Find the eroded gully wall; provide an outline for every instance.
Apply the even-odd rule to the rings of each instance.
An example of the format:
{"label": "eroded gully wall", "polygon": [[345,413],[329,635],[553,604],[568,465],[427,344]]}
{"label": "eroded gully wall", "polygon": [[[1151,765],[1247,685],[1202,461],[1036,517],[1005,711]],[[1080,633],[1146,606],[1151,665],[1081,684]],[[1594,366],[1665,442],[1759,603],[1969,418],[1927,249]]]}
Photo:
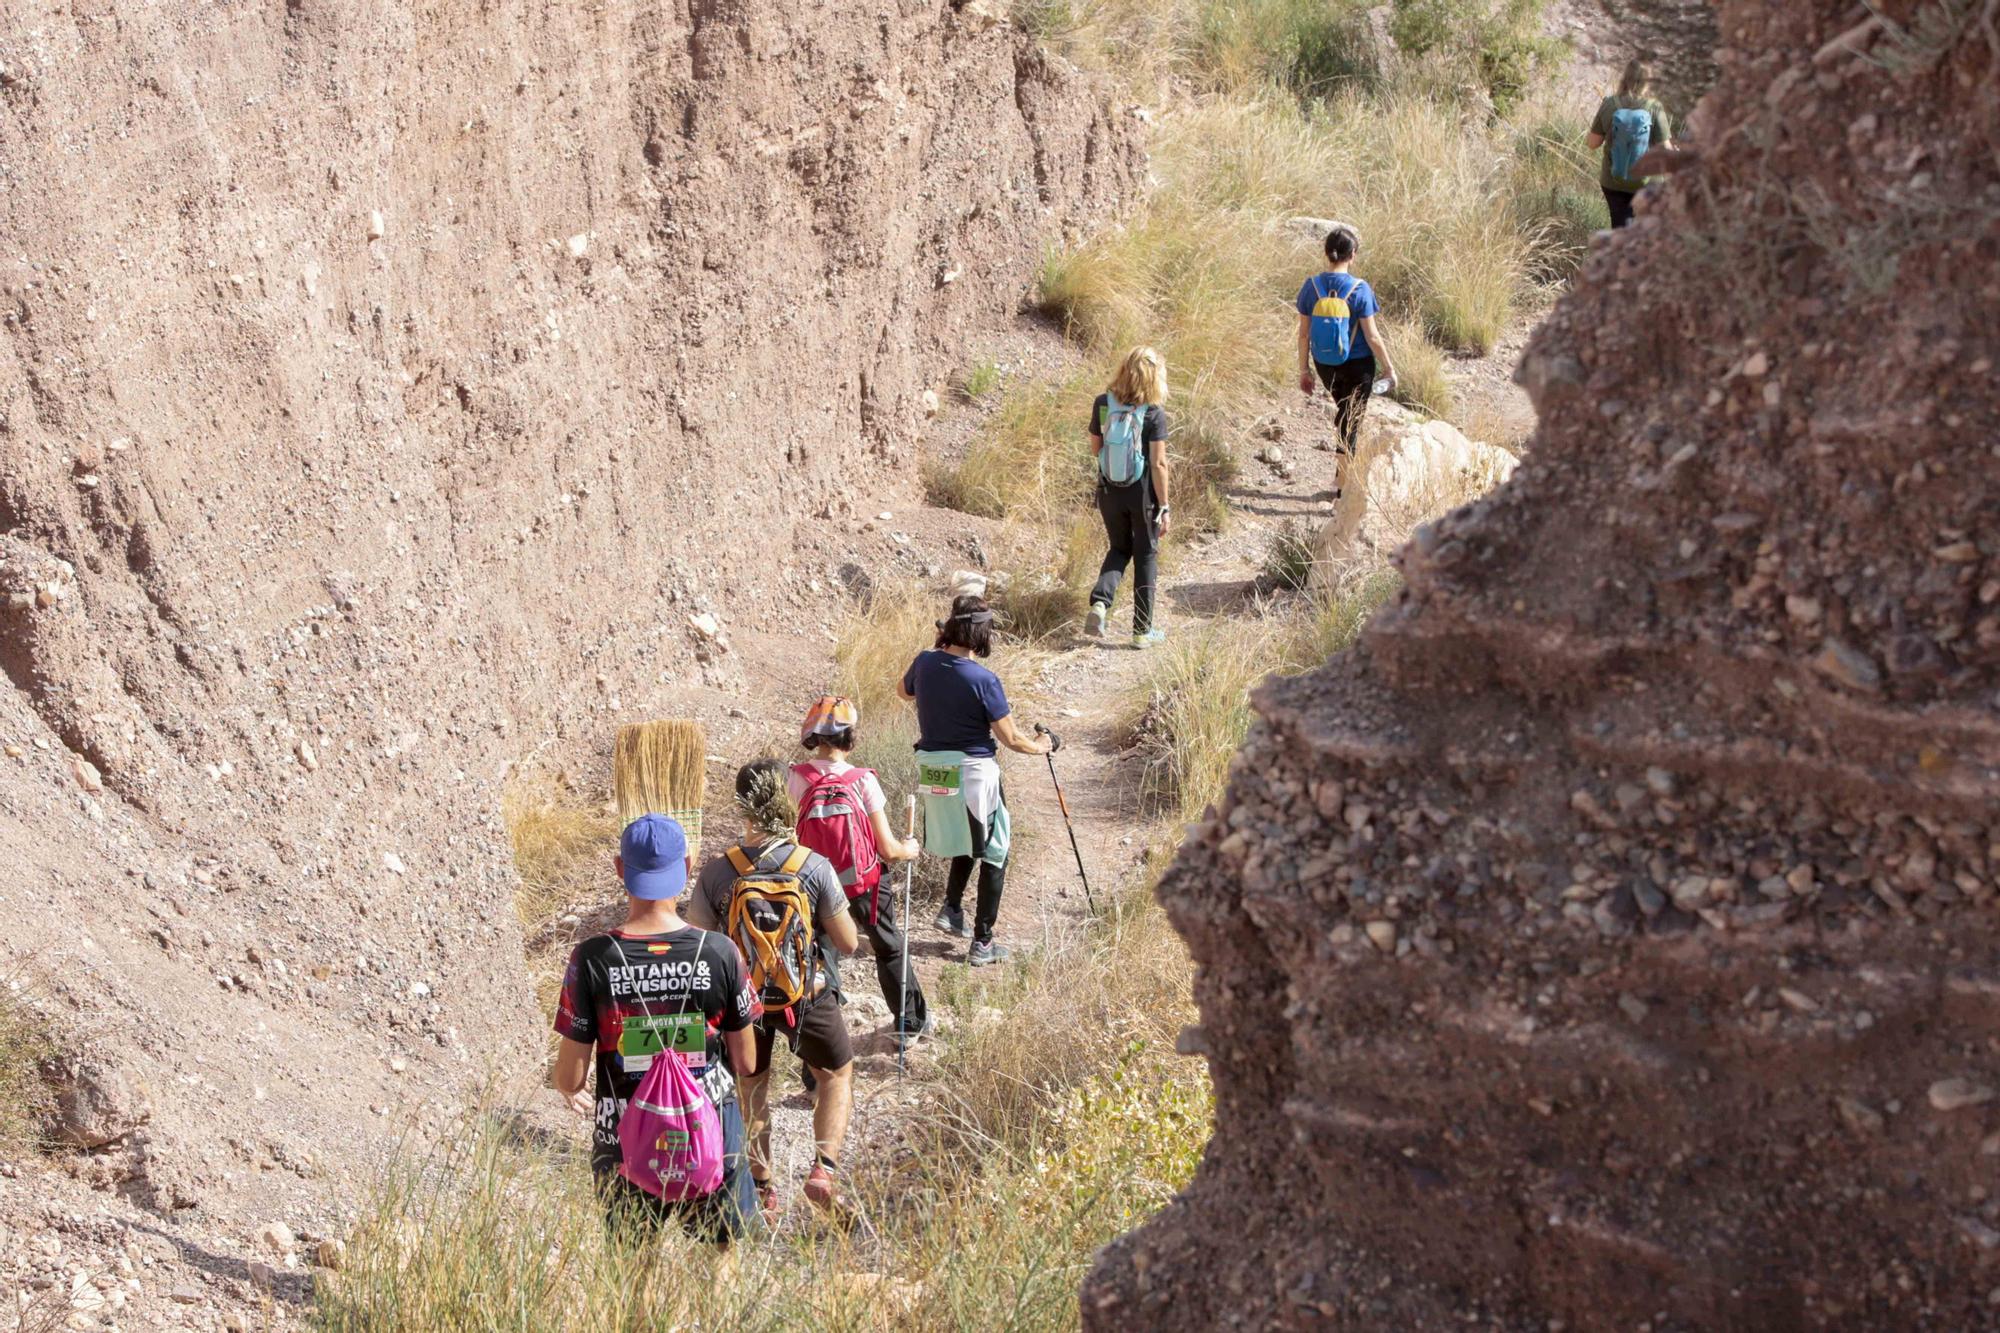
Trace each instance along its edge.
{"label": "eroded gully wall", "polygon": [[1992,1172],[2000,1144],[2000,952],[1993,893],[2000,866],[2000,426],[1993,373],[2000,351],[2000,42],[1974,5],[1764,4],[1722,6],[1721,80],[1697,115],[1705,156],[1634,229],[1598,249],[1525,358],[1542,428],[1510,485],[1422,533],[1402,557],[1409,587],[1347,654],[1305,678],[1268,684],[1226,800],[1190,837],[1160,892],[1193,949],[1220,1130],[1186,1195],[1102,1257],[1081,1298],[1087,1327],[1731,1329],[1992,1328],[2000,1222]]}
{"label": "eroded gully wall", "polygon": [[979,3],[897,0],[872,8],[766,3],[44,3],[28,0],[0,22],[0,561],[0,733],[23,752],[0,765],[0,911],[13,921],[0,962],[32,972],[51,1023],[145,1080],[157,1109],[136,1188],[168,1208],[218,1196],[225,1136],[345,1161],[493,1069],[533,1065],[542,1021],[523,979],[497,797],[502,766],[547,744],[666,708],[681,690],[733,683],[728,662],[699,662],[690,612],[810,633],[838,611],[811,523],[906,470],[924,384],[950,365],[966,332],[1010,317],[1043,244],[1114,209],[1142,169],[1125,118]]}

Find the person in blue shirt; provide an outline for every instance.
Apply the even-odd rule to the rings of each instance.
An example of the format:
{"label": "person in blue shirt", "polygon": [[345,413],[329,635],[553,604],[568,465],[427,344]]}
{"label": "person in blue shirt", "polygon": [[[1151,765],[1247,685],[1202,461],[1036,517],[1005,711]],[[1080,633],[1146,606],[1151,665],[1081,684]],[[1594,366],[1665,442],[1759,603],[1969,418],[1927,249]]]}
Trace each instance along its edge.
{"label": "person in blue shirt", "polygon": [[961,777],[971,841],[971,854],[952,856],[945,905],[936,922],[937,929],[960,937],[967,933],[962,899],[976,865],[979,881],[968,962],[975,967],[1004,961],[1009,951],[992,939],[1006,876],[1004,851],[989,858],[989,837],[1000,837],[1007,820],[996,755],[999,746],[1030,756],[1050,753],[1053,741],[1022,734],[1015,724],[1003,686],[994,672],[972,659],[991,654],[993,613],[984,598],[970,594],[956,597],[949,618],[938,623],[935,647],[916,656],[899,683],[898,695],[915,703],[920,732],[918,752],[959,752],[966,757]]}
{"label": "person in blue shirt", "polygon": [[[1310,397],[1318,380],[1334,400],[1342,453],[1353,457],[1368,402],[1379,378],[1394,384],[1397,375],[1376,318],[1381,306],[1370,284],[1349,273],[1361,245],[1352,227],[1337,223],[1328,233],[1324,246],[1329,269],[1305,281],[1296,299],[1300,389]],[[1310,323],[1318,305],[1331,301],[1344,302],[1355,327],[1348,358],[1336,366],[1314,360]]]}

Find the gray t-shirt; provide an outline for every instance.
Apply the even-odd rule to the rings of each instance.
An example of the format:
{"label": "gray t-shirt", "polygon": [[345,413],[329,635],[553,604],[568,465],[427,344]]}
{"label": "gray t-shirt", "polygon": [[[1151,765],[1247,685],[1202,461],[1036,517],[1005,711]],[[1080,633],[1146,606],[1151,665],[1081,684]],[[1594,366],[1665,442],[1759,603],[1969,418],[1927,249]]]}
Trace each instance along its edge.
{"label": "gray t-shirt", "polygon": [[[828,926],[848,909],[848,899],[829,860],[816,852],[810,854],[799,876],[813,903],[815,946],[826,986],[838,991],[837,951],[825,943]],[[699,873],[683,917],[691,924],[716,931],[724,930],[729,904],[738,873],[726,854],[713,857]],[[743,849],[758,870],[778,870],[796,845],[778,837],[760,844],[743,844]]]}

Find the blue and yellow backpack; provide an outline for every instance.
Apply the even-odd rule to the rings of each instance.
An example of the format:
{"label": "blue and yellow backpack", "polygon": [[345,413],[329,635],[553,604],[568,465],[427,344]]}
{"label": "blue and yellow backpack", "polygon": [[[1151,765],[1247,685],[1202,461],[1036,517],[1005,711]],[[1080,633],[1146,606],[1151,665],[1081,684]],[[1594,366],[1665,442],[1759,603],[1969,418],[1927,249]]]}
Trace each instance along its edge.
{"label": "blue and yellow backpack", "polygon": [[[1352,351],[1358,321],[1349,304],[1363,281],[1352,275],[1324,273],[1312,279],[1316,297],[1310,317],[1310,341],[1313,360],[1318,364],[1335,366],[1346,363]],[[1331,280],[1347,275],[1349,282],[1345,290],[1340,292]]]}

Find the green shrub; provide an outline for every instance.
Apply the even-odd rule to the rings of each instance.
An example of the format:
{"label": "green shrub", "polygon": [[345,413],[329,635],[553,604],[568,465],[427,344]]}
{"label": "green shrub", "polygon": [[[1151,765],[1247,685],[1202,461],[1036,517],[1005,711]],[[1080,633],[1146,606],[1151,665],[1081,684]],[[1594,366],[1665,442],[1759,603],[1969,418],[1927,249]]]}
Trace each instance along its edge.
{"label": "green shrub", "polygon": [[1568,52],[1565,44],[1542,34],[1540,18],[1548,0],[1393,0],[1388,31],[1400,50],[1411,56],[1437,58],[1485,90],[1498,114],[1506,115],[1527,95],[1539,77],[1560,64]]}

